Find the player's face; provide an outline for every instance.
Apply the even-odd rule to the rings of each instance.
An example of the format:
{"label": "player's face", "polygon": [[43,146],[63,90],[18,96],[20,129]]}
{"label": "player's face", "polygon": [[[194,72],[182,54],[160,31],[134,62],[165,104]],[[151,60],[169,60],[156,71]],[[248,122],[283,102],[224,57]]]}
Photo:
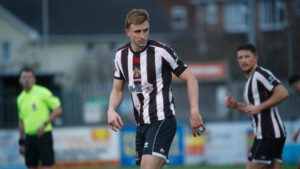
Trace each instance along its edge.
{"label": "player's face", "polygon": [[292,84],[291,86],[295,91],[296,92],[299,94],[300,94],[300,80],[298,80],[298,81]]}
{"label": "player's face", "polygon": [[150,22],[146,21],[141,24],[131,24],[129,28],[127,29],[125,29],[125,31],[127,35],[131,40],[131,46],[135,52],[137,52],[143,49],[147,45],[149,33],[149,23]]}
{"label": "player's face", "polygon": [[36,80],[36,79],[32,72],[28,71],[23,71],[21,74],[19,81],[21,85],[22,85],[25,90],[27,90],[31,89],[31,87],[35,84]]}
{"label": "player's face", "polygon": [[255,68],[257,66],[257,62],[258,58],[256,54],[255,56],[254,53],[253,53],[249,50],[239,50],[237,53],[237,60],[240,67],[244,73],[248,74],[252,72]]}

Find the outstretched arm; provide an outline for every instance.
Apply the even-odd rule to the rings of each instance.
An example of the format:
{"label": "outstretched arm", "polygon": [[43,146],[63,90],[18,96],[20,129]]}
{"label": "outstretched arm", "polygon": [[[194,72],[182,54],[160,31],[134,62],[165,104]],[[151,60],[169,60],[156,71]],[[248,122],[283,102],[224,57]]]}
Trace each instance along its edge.
{"label": "outstretched arm", "polygon": [[110,126],[113,131],[117,131],[117,129],[122,130],[123,122],[121,118],[116,111],[118,107],[119,107],[121,103],[123,98],[124,86],[125,82],[122,80],[114,79],[113,87],[110,95],[108,112],[108,122]]}
{"label": "outstretched arm", "polygon": [[187,84],[187,88],[188,96],[190,104],[190,127],[192,131],[194,136],[202,134],[200,130],[205,130],[205,126],[204,126],[202,118],[199,112],[198,99],[198,82],[196,78],[189,69],[187,69],[178,77],[182,80]]}

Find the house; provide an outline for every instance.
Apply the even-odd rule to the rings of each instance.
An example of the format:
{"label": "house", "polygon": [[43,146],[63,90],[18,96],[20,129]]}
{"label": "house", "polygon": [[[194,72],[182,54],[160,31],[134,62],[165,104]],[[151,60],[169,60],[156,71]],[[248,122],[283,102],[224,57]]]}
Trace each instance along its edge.
{"label": "house", "polygon": [[[120,0],[8,0],[0,0],[0,124],[0,128],[5,128],[16,127],[18,120],[15,102],[17,96],[21,90],[18,80],[18,73],[21,68],[25,66],[29,66],[34,68],[38,77],[37,83],[44,85],[50,88],[54,94],[59,94],[63,104],[64,113],[62,119],[64,125],[80,125],[84,123],[84,116],[85,112],[83,108],[90,98],[103,96],[108,97],[107,89],[98,84],[103,83],[111,82],[113,78],[113,62],[115,50],[122,46],[129,41],[124,32],[124,24],[126,15],[132,8],[142,8],[147,10],[150,14],[151,23],[150,28],[151,33],[150,38],[162,41],[167,43],[171,31],[164,14],[158,4],[158,0],[132,0],[128,1]],[[94,83],[96,87],[87,87],[83,89],[92,89],[92,91],[80,90],[73,86],[77,86]],[[104,96],[102,92],[106,92]]]}
{"label": "house", "polygon": [[227,60],[230,64],[232,78],[239,79],[243,77],[236,64],[235,49],[240,43],[249,42],[256,44],[259,56],[259,64],[271,70],[275,74],[282,79],[286,79],[294,72],[300,73],[300,50],[297,49],[300,44],[300,0],[161,0],[160,4],[167,17],[173,31],[175,31],[177,36],[171,43],[174,43],[175,48],[182,48],[184,54],[188,54],[192,60],[203,61],[211,60],[222,61]]}
{"label": "house", "polygon": [[49,1],[45,0],[0,0],[0,7],[0,72],[18,72],[20,68],[26,65],[34,67],[38,72],[49,72],[57,74],[57,80],[60,85],[65,86],[69,86],[80,83],[96,82],[111,79],[114,51],[122,45],[128,42],[128,40],[124,33],[124,21],[127,13],[133,8],[142,8],[149,11],[151,19],[151,37],[158,40],[167,41],[170,32],[170,28],[162,11],[158,5],[158,1],[148,0],[141,1],[137,0],[126,1],[122,0],[53,0]]}

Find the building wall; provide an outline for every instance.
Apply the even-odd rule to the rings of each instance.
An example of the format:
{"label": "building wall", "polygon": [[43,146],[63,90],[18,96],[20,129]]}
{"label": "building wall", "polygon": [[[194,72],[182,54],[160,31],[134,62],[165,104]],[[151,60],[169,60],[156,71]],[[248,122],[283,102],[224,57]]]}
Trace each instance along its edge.
{"label": "building wall", "polygon": [[[5,72],[14,71],[18,71],[20,66],[25,64],[27,63],[34,64],[37,62],[36,55],[34,47],[32,47],[30,40],[26,33],[6,19],[0,15],[0,67],[1,71]],[[5,63],[3,59],[3,47],[4,43],[9,43],[11,47],[11,57],[9,62]]]}
{"label": "building wall", "polygon": [[[91,42],[75,41],[57,42],[53,41],[46,43],[40,41],[34,42],[29,38],[28,33],[18,27],[11,22],[0,15],[0,72],[14,73],[18,72],[22,67],[27,66],[33,67],[37,72],[48,73],[53,73],[58,75],[57,82],[63,86],[69,86],[79,82],[82,78],[77,76],[84,76],[90,78],[83,78],[87,83],[91,81],[91,79],[95,79],[99,81],[106,78],[111,75],[114,55],[114,50],[124,44],[119,42],[114,43],[97,41],[92,43]],[[4,62],[3,57],[3,43],[9,43],[10,45],[11,58],[8,63]],[[106,74],[104,78],[101,74]]]}
{"label": "building wall", "polygon": [[[230,2],[223,1],[223,0],[211,2],[202,0],[200,5],[191,4],[198,1],[182,0],[184,1],[163,0],[160,3],[166,14],[169,15],[172,6],[181,5],[185,6],[189,10],[188,15],[188,27],[184,30],[173,30],[178,35],[173,38],[172,44],[176,50],[179,50],[178,54],[187,60],[194,61],[220,61],[227,60],[230,64],[232,77],[235,79],[239,79],[244,78],[236,63],[236,55],[235,51],[237,46],[248,41],[248,31],[234,32],[226,31],[224,24],[226,23],[225,17],[224,6]],[[262,18],[259,3],[267,1],[256,0],[254,17],[255,19],[255,40],[259,56],[259,64],[269,69],[281,79],[286,79],[289,75],[289,69],[291,68],[293,73],[294,72],[300,73],[300,54],[297,48],[300,43],[300,34],[298,30],[300,29],[300,15],[296,13],[294,4],[297,0],[280,1],[286,6],[287,26],[281,29],[277,29],[267,31],[260,28],[260,19]],[[208,6],[214,4],[216,7],[216,22],[212,23],[207,22],[208,16]],[[232,3],[244,3],[247,1],[229,1]],[[288,62],[289,57],[292,58],[292,64]],[[253,10],[246,9],[250,15]],[[171,17],[169,17],[169,22],[172,23]],[[291,37],[289,41],[288,37],[290,32]],[[268,1],[272,3],[276,1]]]}

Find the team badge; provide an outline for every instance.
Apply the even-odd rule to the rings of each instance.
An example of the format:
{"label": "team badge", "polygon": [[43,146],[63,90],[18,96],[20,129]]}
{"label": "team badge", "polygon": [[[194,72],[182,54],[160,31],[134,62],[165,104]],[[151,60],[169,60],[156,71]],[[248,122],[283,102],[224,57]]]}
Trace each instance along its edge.
{"label": "team badge", "polygon": [[35,111],[37,110],[37,107],[35,103],[33,104],[32,105],[32,110]]}
{"label": "team badge", "polygon": [[133,71],[133,75],[135,79],[140,78],[141,78],[141,72],[139,68],[137,67],[135,67]]}

